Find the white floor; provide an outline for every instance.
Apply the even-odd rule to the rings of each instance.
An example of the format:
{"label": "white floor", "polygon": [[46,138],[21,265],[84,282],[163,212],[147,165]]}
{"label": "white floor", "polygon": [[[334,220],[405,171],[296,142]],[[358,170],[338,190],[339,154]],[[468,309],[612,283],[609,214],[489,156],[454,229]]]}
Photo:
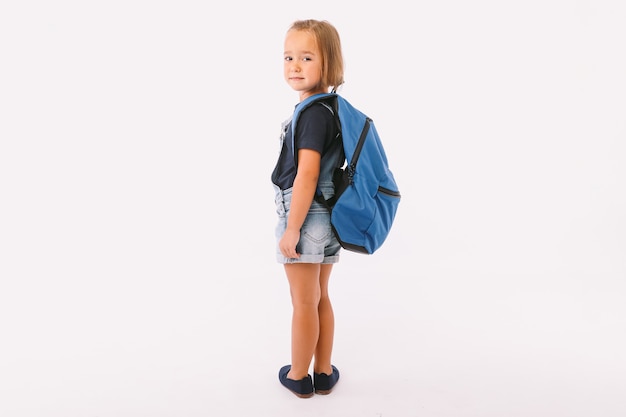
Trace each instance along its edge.
{"label": "white floor", "polygon": [[[460,267],[427,272],[417,266],[414,271],[394,266],[386,247],[376,259],[347,253],[336,268],[332,284],[337,322],[334,361],[343,375],[333,394],[304,400],[296,398],[277,382],[277,369],[288,362],[290,310],[287,285],[277,264],[258,262],[256,267],[231,263],[220,273],[201,261],[177,269],[166,260],[153,260],[154,265],[127,264],[137,268],[132,274],[114,273],[104,265],[78,273],[66,264],[68,274],[35,279],[17,275],[12,284],[3,283],[1,410],[3,416],[21,417],[148,416],[287,416],[291,415],[314,416],[592,416],[617,417],[625,415],[626,358],[624,283],[606,275],[557,277],[547,274],[486,273],[469,272]],[[415,253],[414,264],[419,265],[421,256]]]}

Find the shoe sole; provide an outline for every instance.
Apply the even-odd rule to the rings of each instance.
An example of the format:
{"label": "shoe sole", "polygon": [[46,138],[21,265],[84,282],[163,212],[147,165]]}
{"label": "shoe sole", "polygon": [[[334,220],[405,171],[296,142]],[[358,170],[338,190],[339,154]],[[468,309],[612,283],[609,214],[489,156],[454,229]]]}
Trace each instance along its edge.
{"label": "shoe sole", "polygon": [[307,398],[311,398],[314,394],[314,392],[313,392],[309,394],[301,394],[290,390],[293,394],[300,398],[304,398],[303,399]]}
{"label": "shoe sole", "polygon": [[332,391],[332,389],[328,390],[315,390],[315,393],[321,395],[327,395],[331,393]]}

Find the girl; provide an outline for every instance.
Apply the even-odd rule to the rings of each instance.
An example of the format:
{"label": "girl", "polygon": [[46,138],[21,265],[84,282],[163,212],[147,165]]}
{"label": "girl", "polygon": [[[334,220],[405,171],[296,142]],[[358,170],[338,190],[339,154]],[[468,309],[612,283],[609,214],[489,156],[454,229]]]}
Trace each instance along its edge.
{"label": "girl", "polygon": [[[329,214],[325,206],[313,200],[317,187],[328,200],[334,193],[332,175],[334,168],[342,164],[344,157],[339,130],[333,114],[327,106],[320,103],[309,107],[300,114],[296,133],[291,131],[290,120],[284,121],[281,139],[281,152],[272,176],[279,219],[276,230],[278,263],[283,264],[289,284],[293,309],[291,345],[291,364],[281,368],[278,375],[281,384],[301,398],[311,397],[314,393],[329,394],[339,379],[339,371],[331,362],[334,332],[334,315],[328,292],[328,285],[333,264],[339,261],[340,246],[332,231]],[[295,21],[286,33],[284,55],[284,77],[288,85],[299,93],[299,102],[317,93],[327,93],[332,86],[334,92],[343,82],[343,60],[338,32],[329,22],[315,20]],[[309,367],[314,357],[313,379],[309,373]],[[291,138],[295,134],[295,161]]]}

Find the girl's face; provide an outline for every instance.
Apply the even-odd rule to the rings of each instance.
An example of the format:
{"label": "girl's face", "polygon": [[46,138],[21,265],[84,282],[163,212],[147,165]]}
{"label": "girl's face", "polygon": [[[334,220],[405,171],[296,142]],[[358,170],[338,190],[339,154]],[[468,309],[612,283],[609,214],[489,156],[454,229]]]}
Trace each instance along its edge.
{"label": "girl's face", "polygon": [[322,63],[322,59],[320,51],[313,35],[306,31],[296,30],[289,30],[286,35],[284,57],[284,77],[288,84],[296,91],[300,92],[300,101],[314,94],[326,92],[327,86],[321,85]]}

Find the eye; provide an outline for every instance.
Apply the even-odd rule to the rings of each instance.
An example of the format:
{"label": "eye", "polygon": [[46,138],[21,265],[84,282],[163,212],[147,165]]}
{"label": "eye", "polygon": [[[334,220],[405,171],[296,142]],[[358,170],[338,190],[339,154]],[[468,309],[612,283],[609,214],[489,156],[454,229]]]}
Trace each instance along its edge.
{"label": "eye", "polygon": [[289,56],[285,56],[284,59],[286,61],[292,61],[293,59],[293,58]]}
{"label": "eye", "polygon": [[303,61],[312,61],[312,58],[310,57],[303,57]]}

